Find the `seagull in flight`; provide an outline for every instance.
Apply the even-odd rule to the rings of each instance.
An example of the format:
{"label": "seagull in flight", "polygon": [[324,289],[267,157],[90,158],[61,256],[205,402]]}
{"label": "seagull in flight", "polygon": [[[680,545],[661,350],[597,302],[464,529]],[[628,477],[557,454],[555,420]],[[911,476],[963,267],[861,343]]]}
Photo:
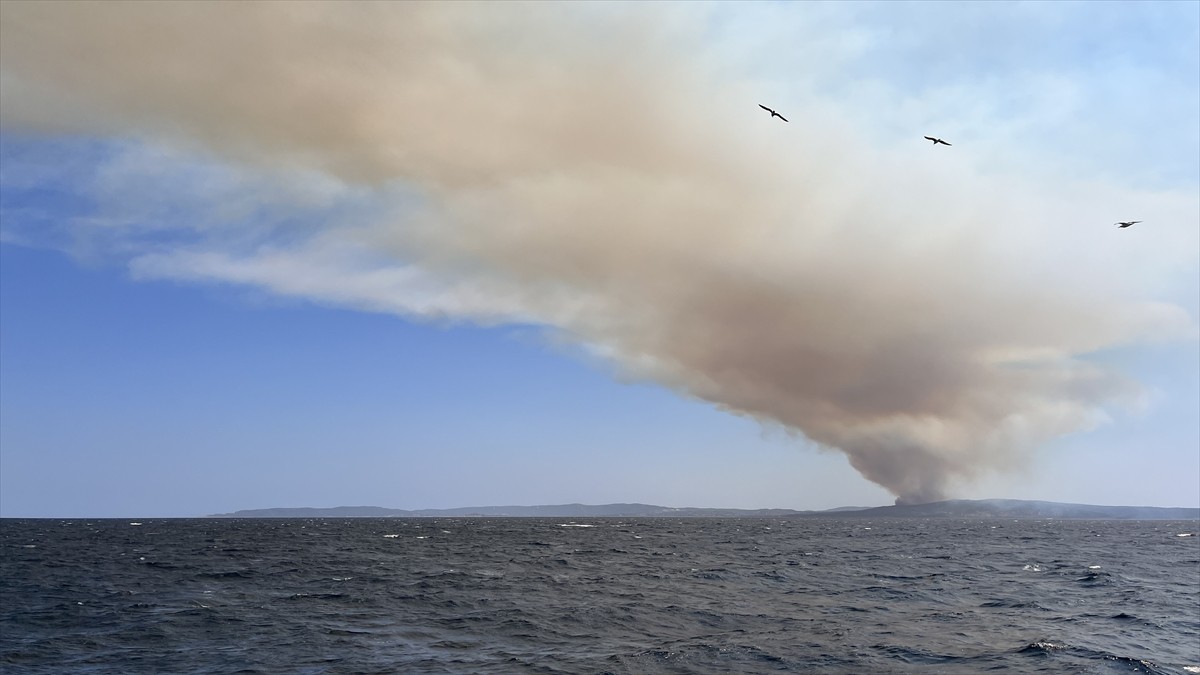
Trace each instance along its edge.
{"label": "seagull in flight", "polygon": [[1122,228],[1127,228],[1137,223],[1144,222],[1142,221],[1122,221],[1113,224],[1118,225],[1119,229]]}
{"label": "seagull in flight", "polygon": [[759,104],[759,107],[771,113],[771,117],[778,117],[785,122],[789,121],[781,115],[775,111],[763,105]]}
{"label": "seagull in flight", "polygon": [[947,145],[948,146],[953,145],[941,139],[928,136],[924,136],[925,139],[932,141],[934,145],[941,144]]}

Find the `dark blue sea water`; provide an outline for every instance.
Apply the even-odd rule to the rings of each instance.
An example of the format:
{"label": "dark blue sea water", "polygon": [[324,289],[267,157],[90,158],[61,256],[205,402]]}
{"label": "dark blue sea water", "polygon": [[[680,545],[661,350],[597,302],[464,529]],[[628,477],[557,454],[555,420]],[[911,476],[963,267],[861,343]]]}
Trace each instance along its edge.
{"label": "dark blue sea water", "polygon": [[862,520],[782,519],[567,519],[144,520],[0,520],[0,670],[4,673],[824,673],[1200,673],[1200,537],[1197,522]]}

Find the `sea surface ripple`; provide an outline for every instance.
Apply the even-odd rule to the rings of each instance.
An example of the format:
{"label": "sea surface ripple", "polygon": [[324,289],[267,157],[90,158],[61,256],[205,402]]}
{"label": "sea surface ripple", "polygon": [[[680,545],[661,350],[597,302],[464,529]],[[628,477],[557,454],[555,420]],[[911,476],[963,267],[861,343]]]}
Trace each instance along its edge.
{"label": "sea surface ripple", "polygon": [[1200,536],[1197,522],[809,519],[628,519],[462,518],[458,519],[345,519],[0,520],[0,673],[764,673],[1129,673],[1200,674]]}

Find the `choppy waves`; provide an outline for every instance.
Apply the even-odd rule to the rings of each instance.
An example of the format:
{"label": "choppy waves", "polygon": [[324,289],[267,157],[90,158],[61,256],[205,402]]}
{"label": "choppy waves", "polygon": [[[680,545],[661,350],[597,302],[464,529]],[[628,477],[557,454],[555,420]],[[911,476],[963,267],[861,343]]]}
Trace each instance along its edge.
{"label": "choppy waves", "polygon": [[0,521],[0,670],[6,673],[512,673],[703,673],[758,672],[849,673],[974,673],[992,669],[1026,673],[1200,673],[1200,541],[1176,534],[1196,531],[1195,523],[1030,521],[1002,522],[803,520],[709,520],[397,519],[318,520]]}

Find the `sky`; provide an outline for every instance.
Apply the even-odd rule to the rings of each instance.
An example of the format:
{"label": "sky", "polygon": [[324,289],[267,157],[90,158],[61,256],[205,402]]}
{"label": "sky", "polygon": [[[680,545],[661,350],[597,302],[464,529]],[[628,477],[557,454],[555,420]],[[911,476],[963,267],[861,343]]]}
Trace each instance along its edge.
{"label": "sky", "polygon": [[968,498],[1015,498],[1099,504],[1200,507],[1200,3],[32,3],[0,3],[0,517],[183,517],[267,507],[361,505],[414,509],[488,505],[638,502],[669,506],[817,509]]}

